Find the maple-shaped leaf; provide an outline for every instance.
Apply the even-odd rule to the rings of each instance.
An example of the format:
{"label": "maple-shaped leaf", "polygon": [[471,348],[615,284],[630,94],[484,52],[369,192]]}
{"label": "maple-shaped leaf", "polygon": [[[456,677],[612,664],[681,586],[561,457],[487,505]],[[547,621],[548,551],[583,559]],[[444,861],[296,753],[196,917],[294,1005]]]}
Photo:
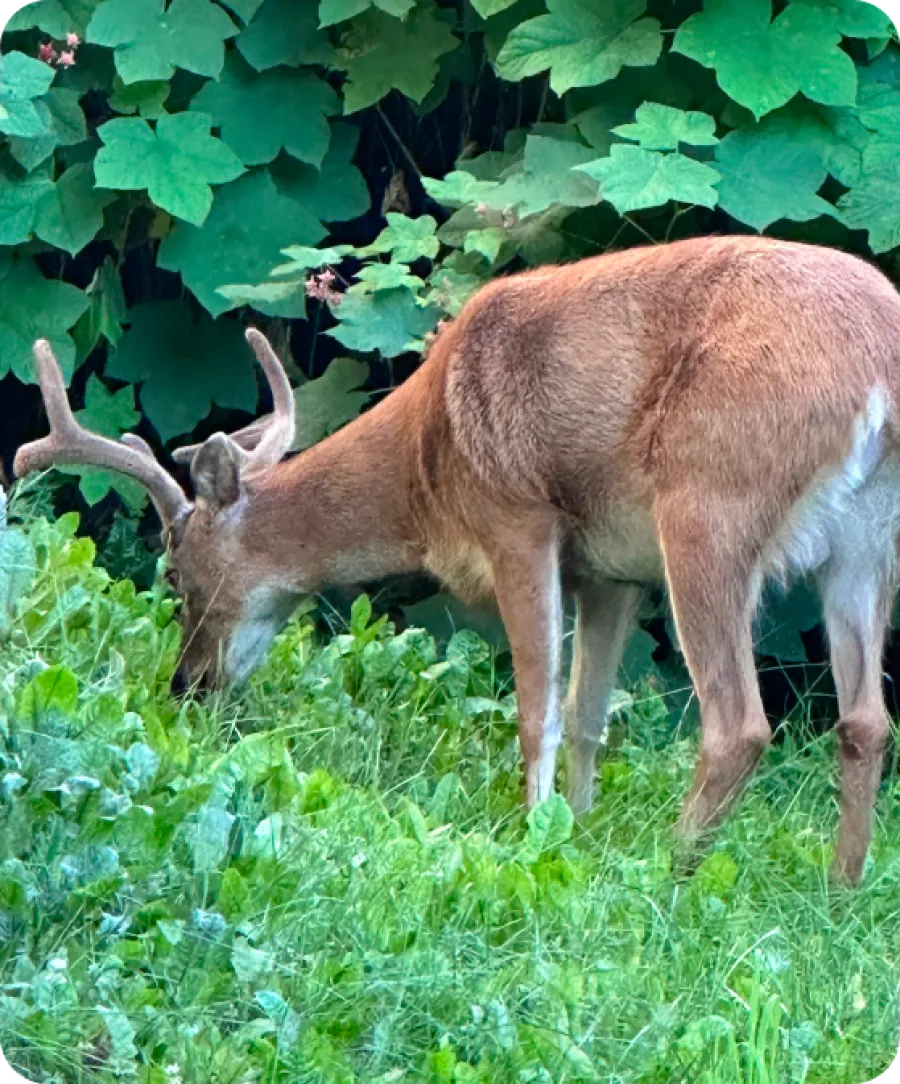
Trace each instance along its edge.
{"label": "maple-shaped leaf", "polygon": [[600,201],[599,189],[595,181],[574,168],[594,160],[596,152],[574,141],[529,133],[526,140],[520,169],[508,168],[501,184],[492,190],[482,192],[481,200],[487,207],[499,210],[512,209],[521,218],[537,215],[555,205],[575,207],[593,206]]}
{"label": "maple-shaped leaf", "polygon": [[716,123],[714,118],[702,112],[691,112],[654,102],[645,102],[636,110],[634,123],[619,126],[612,129],[614,133],[624,139],[636,142],[645,150],[658,151],[678,150],[679,144],[684,143],[693,146],[712,146],[719,142],[715,132]]}
{"label": "maple-shaped leaf", "polygon": [[237,39],[237,47],[248,62],[260,72],[280,65],[295,66],[314,64],[330,65],[335,57],[327,32],[319,28],[318,12],[313,0],[265,0]]}
{"label": "maple-shaped leaf", "polygon": [[320,0],[319,11],[320,26],[324,28],[350,19],[364,12],[373,6],[397,18],[404,18],[415,5],[416,0]]}
{"label": "maple-shaped leaf", "polygon": [[227,63],[220,82],[208,81],[192,101],[191,108],[209,114],[226,142],[246,166],[270,163],[282,150],[319,168],[328,149],[330,133],[327,117],[340,111],[340,99],[328,84],[311,72],[281,67],[258,73],[235,53]]}
{"label": "maple-shaped leaf", "polygon": [[349,349],[364,352],[378,351],[385,358],[395,357],[413,348],[416,343],[434,327],[439,317],[439,311],[432,306],[424,307],[418,304],[413,294],[406,288],[364,294],[347,294],[333,312],[339,323],[326,333]]}
{"label": "maple-shaped leaf", "polygon": [[127,84],[117,75],[114,80],[109,102],[110,108],[119,114],[132,116],[136,114],[146,120],[156,120],[166,114],[165,105],[171,91],[171,84],[165,81],[155,80]]}
{"label": "maple-shaped leaf", "polygon": [[[110,392],[96,374],[92,374],[86,383],[84,408],[75,412],[76,421],[86,429],[111,439],[117,439],[140,422],[140,414],[134,407],[134,387],[128,386],[115,392]],[[132,479],[119,473],[94,467],[60,466],[62,472],[79,476],[79,487],[87,503],[92,506],[100,502],[113,490],[119,493],[133,512],[138,512],[146,505],[147,497],[145,488]]]}
{"label": "maple-shaped leaf", "polygon": [[820,150],[814,146],[796,141],[784,130],[760,126],[759,130],[741,129],[729,133],[718,146],[716,152],[716,168],[721,175],[719,187],[719,203],[730,215],[760,231],[782,218],[805,222],[824,214],[833,214],[834,208],[817,194],[828,174]]}
{"label": "maple-shaped leaf", "polygon": [[12,15],[5,27],[5,31],[19,31],[37,28],[58,40],[64,40],[69,32],[73,32],[83,37],[94,10],[100,0],[38,0],[21,8]]}
{"label": "maple-shaped leaf", "polygon": [[840,219],[848,228],[868,231],[869,246],[876,253],[886,252],[900,245],[900,208],[896,196],[900,183],[900,149],[895,138],[876,136],[868,144],[862,154],[862,167],[859,179],[837,202],[837,209]]}
{"label": "maple-shaped leaf", "polygon": [[166,8],[166,0],[102,0],[94,13],[86,32],[87,42],[114,48],[116,68],[124,83],[155,80],[169,80],[178,67],[201,75],[218,78],[224,64],[224,43],[239,31],[223,9],[210,0],[173,0]]}
{"label": "maple-shaped leaf", "polygon": [[[219,287],[237,283],[261,283],[276,264],[283,263],[282,250],[287,237],[312,246],[326,236],[325,228],[301,205],[280,194],[267,171],[263,170],[241,178],[217,191],[210,214],[201,227],[179,222],[163,242],[159,254],[159,265],[168,270],[180,272],[185,283],[214,317],[223,313],[235,305],[217,291]],[[303,293],[287,304],[258,306],[271,315],[301,317],[306,314]]]}
{"label": "maple-shaped leaf", "polygon": [[214,321],[204,313],[196,321],[189,304],[174,301],[145,303],[130,309],[131,324],[107,364],[107,375],[133,384],[141,383],[141,404],[144,412],[164,441],[189,432],[208,414],[214,402],[223,407],[251,411],[255,410],[258,392],[251,354],[238,324],[230,320]]}
{"label": "maple-shaped leaf", "polygon": [[46,110],[40,110],[35,100],[41,97],[50,89],[55,73],[49,66],[20,52],[11,52],[0,56],[0,132],[12,137],[32,139],[46,137],[49,133],[49,118]]}
{"label": "maple-shaped leaf", "polygon": [[617,144],[612,146],[609,156],[575,167],[599,181],[601,196],[611,203],[620,214],[663,205],[671,200],[688,204],[714,208],[718,198],[715,186],[720,177],[716,170],[679,153],[666,154],[628,145]]}
{"label": "maple-shaped leaf", "polygon": [[615,78],[624,66],[652,66],[659,58],[662,48],[660,25],[656,19],[640,17],[646,12],[646,0],[606,0],[602,3],[586,3],[582,0],[547,0],[548,14],[522,22],[511,31],[497,57],[496,66],[501,77],[515,82],[550,69],[550,87],[559,95],[575,87],[592,86]]}
{"label": "maple-shaped leaf", "polygon": [[346,72],[348,78],[344,88],[345,113],[350,114],[377,102],[395,88],[415,102],[421,102],[432,88],[438,71],[438,58],[458,46],[459,42],[445,19],[432,7],[416,7],[403,21],[379,11],[368,11],[347,25],[345,37],[346,56],[339,64]]}
{"label": "maple-shaped leaf", "polygon": [[839,46],[841,36],[837,14],[802,3],[791,3],[772,21],[772,0],[707,0],[703,11],[688,18],[676,33],[673,49],[714,70],[721,88],[731,97],[759,117],[783,105],[801,91],[813,101],[835,106],[853,105],[857,91],[857,72],[852,60]]}
{"label": "maple-shaped leaf", "polygon": [[66,380],[70,379],[74,367],[75,351],[73,340],[68,333],[88,307],[89,301],[85,293],[68,283],[44,278],[34,261],[14,255],[8,250],[0,250],[0,376],[11,370],[24,383],[36,383],[32,353],[34,342],[41,337],[49,340],[60,363]]}
{"label": "maple-shaped leaf", "polygon": [[435,234],[437,226],[436,220],[431,215],[424,215],[414,219],[398,213],[389,213],[385,215],[388,225],[372,243],[358,250],[358,255],[363,257],[371,255],[390,253],[392,260],[409,263],[422,258],[432,260],[437,256],[439,249],[439,242]]}
{"label": "maple-shaped leaf", "polygon": [[797,2],[810,7],[817,13],[823,14],[832,19],[842,35],[850,37],[877,39],[891,36],[893,27],[891,20],[884,10],[867,0],[795,0]]}
{"label": "maple-shaped leaf", "polygon": [[104,145],[97,154],[94,165],[97,183],[100,187],[128,190],[146,189],[155,204],[175,216],[197,225],[202,225],[212,204],[212,186],[233,180],[244,172],[243,166],[228,146],[210,134],[211,120],[205,114],[188,112],[161,117],[154,128],[140,118],[116,118],[99,127],[98,134]]}
{"label": "maple-shaped leaf", "polygon": [[113,193],[95,187],[92,168],[87,164],[73,165],[61,175],[57,181],[48,185],[34,205],[33,233],[42,240],[75,256],[98,234],[103,224],[103,209],[116,198]]}
{"label": "maple-shaped leaf", "polygon": [[78,92],[68,89],[52,87],[49,91],[34,102],[35,107],[46,123],[47,130],[45,135],[35,138],[12,137],[9,141],[9,153],[29,173],[49,158],[57,147],[75,146],[88,138],[86,122],[80,104]]}
{"label": "maple-shaped leaf", "polygon": [[332,360],[322,377],[308,381],[295,390],[294,396],[297,407],[297,425],[292,450],[302,450],[310,447],[356,417],[371,398],[371,393],[359,390],[369,377],[369,364],[356,359],[339,357]]}
{"label": "maple-shaped leaf", "polygon": [[348,123],[332,123],[330,147],[319,170],[283,154],[272,166],[271,173],[280,192],[296,201],[322,222],[341,222],[353,219],[367,213],[371,205],[371,196],[363,174],[351,163],[359,137],[359,129]]}

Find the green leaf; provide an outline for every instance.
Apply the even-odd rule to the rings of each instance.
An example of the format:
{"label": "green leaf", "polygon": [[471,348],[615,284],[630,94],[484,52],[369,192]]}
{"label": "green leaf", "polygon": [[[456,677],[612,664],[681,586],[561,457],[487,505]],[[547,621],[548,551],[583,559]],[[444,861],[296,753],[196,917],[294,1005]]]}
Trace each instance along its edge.
{"label": "green leaf", "polygon": [[272,275],[292,275],[312,269],[318,269],[326,266],[339,264],[347,254],[354,251],[353,246],[345,245],[322,248],[316,248],[300,245],[292,245],[282,249],[282,254],[288,257],[291,262],[281,265],[272,271]]}
{"label": "green leaf", "polygon": [[16,257],[0,249],[0,376],[11,370],[23,383],[37,383],[33,372],[32,347],[37,338],[49,339],[67,380],[71,377],[75,359],[74,342],[67,333],[87,308],[90,301],[82,291],[64,282],[45,279],[33,261]]}
{"label": "green leaf", "polygon": [[339,111],[340,101],[336,93],[322,80],[310,72],[283,68],[257,73],[235,53],[229,60],[219,82],[208,81],[192,102],[190,107],[208,113],[221,131],[221,137],[246,166],[270,163],[283,149],[298,159],[319,167],[328,149],[330,133],[327,117]]}
{"label": "green leaf", "polygon": [[411,274],[406,266],[401,263],[374,263],[364,266],[356,275],[356,282],[351,288],[351,292],[355,294],[406,287],[416,292],[425,285],[422,279]]}
{"label": "green leaf", "polygon": [[76,325],[73,334],[80,355],[85,358],[94,350],[101,338],[105,338],[113,346],[117,344],[123,333],[122,325],[127,318],[126,305],[121,281],[112,257],[107,257],[95,274],[86,292],[90,300],[90,306]]}
{"label": "green leaf", "polygon": [[470,231],[465,238],[463,249],[464,253],[475,252],[481,254],[489,263],[493,263],[499,255],[501,248],[508,238],[507,231],[498,227],[490,227],[483,230]]}
{"label": "green leaf", "polygon": [[335,57],[327,33],[319,29],[316,5],[311,0],[298,3],[297,0],[265,0],[246,28],[237,38],[237,46],[247,61],[260,72],[283,64],[294,67],[310,64],[330,65]]}
{"label": "green leaf", "polygon": [[661,24],[655,19],[639,17],[646,11],[646,0],[606,0],[602,3],[586,3],[582,0],[547,0],[548,14],[523,22],[512,30],[497,57],[496,66],[501,78],[515,82],[550,69],[550,86],[559,96],[574,87],[592,86],[615,78],[624,66],[649,66],[656,62],[662,50]]}
{"label": "green leaf", "polygon": [[115,112],[125,115],[138,114],[146,120],[156,120],[165,115],[165,104],[172,88],[168,82],[155,80],[126,84],[117,75],[113,85],[113,92],[110,96],[109,105]]}
{"label": "green leaf", "polygon": [[409,263],[421,258],[432,260],[437,256],[440,245],[435,233],[437,226],[436,220],[427,214],[414,219],[398,213],[389,213],[385,215],[388,225],[371,244],[357,250],[357,254],[362,257],[390,252],[393,261]]}
{"label": "green leaf", "polygon": [[320,0],[319,13],[320,27],[326,27],[350,19],[362,13],[373,6],[397,18],[403,18],[415,6],[416,0]]}
{"label": "green leaf", "polygon": [[482,18],[487,19],[506,10],[514,5],[518,0],[471,0],[472,6]]}
{"label": "green leaf", "polygon": [[371,393],[359,390],[369,377],[369,366],[366,362],[344,357],[339,357],[332,360],[323,375],[300,386],[295,393],[297,408],[297,430],[292,450],[305,450],[358,416],[371,397]]}
{"label": "green leaf", "polygon": [[84,115],[80,106],[78,93],[72,90],[52,87],[43,97],[34,101],[39,114],[46,115],[47,133],[42,137],[30,139],[15,137],[9,139],[9,149],[12,156],[23,168],[30,172],[47,159],[57,147],[65,147],[77,145],[88,138],[87,128]]}
{"label": "green leaf", "polygon": [[114,48],[116,68],[124,83],[170,79],[179,67],[197,74],[218,79],[224,63],[224,42],[237,33],[237,29],[223,9],[209,0],[173,0],[166,9],[166,0],[101,0],[86,31],[86,40],[90,43]]}
{"label": "green leaf", "polygon": [[255,993],[255,1000],[269,1019],[276,1025],[276,1034],[279,1050],[285,1051],[295,1046],[300,1035],[301,1019],[290,1007],[281,995],[275,991],[263,990]]}
{"label": "green leaf", "polygon": [[[780,135],[798,146],[806,146],[817,154],[826,170],[849,188],[861,177],[862,156],[870,137],[854,110],[823,107],[799,98],[782,109],[765,117],[756,130],[760,132]],[[861,108],[860,117],[865,113]]]}
{"label": "green leaf", "polygon": [[613,132],[621,138],[637,142],[642,149],[653,151],[677,151],[681,142],[694,146],[712,146],[719,142],[715,132],[716,123],[714,118],[702,112],[688,112],[655,102],[645,102],[636,110],[635,123],[614,127]]}
{"label": "green leaf", "polygon": [[[314,217],[299,204],[280,195],[268,172],[264,170],[246,176],[218,190],[210,213],[202,228],[179,222],[162,243],[158,259],[159,265],[168,270],[180,272],[185,283],[214,317],[235,306],[217,291],[219,287],[237,283],[261,283],[281,260],[285,240],[294,239],[313,245],[326,236],[326,231]],[[263,307],[274,316],[302,317],[306,314],[303,294],[290,303]]]}
{"label": "green leaf", "polygon": [[262,5],[263,0],[222,0],[225,6],[239,16],[245,25],[251,21]]}
{"label": "green leaf", "polygon": [[772,22],[771,0],[707,0],[703,11],[688,18],[676,33],[673,49],[716,71],[718,82],[728,95],[759,117],[785,104],[799,92],[820,103],[837,106],[853,105],[857,91],[856,69],[850,57],[839,48],[840,35],[838,15],[793,2]]}
{"label": "green leaf", "polygon": [[81,251],[99,232],[103,225],[103,209],[116,198],[113,193],[95,188],[91,165],[83,164],[70,167],[41,197],[36,206],[34,232],[43,240],[74,255]]}
{"label": "green leaf", "polygon": [[223,407],[251,411],[255,410],[258,392],[251,356],[238,325],[232,321],[213,322],[205,313],[195,322],[190,306],[180,302],[149,302],[130,309],[131,325],[106,366],[107,375],[131,383],[142,382],[141,401],[143,411],[165,441],[189,432],[208,414],[214,402]]}
{"label": "green leaf", "polygon": [[56,664],[37,673],[23,690],[18,703],[18,713],[29,720],[35,730],[48,728],[58,721],[59,717],[69,717],[76,711],[78,700],[78,685],[76,677],[69,668],[61,664]]}
{"label": "green leaf", "polygon": [[[19,601],[24,597],[31,585],[36,571],[36,559],[33,545],[27,535],[21,530],[7,527],[4,522],[0,534],[0,632],[6,633],[15,614]],[[3,503],[5,520],[5,493],[0,498]]]}
{"label": "green leaf", "polygon": [[326,333],[349,349],[364,352],[378,351],[384,358],[395,357],[410,349],[412,345],[434,327],[439,315],[438,310],[432,307],[421,307],[407,288],[362,295],[346,295],[333,313],[340,323]]}
{"label": "green leaf", "polygon": [[415,102],[421,102],[432,88],[438,72],[438,57],[456,48],[459,43],[448,24],[433,7],[415,7],[403,21],[379,11],[368,11],[348,25],[345,36],[346,54],[340,65],[347,73],[347,82],[344,87],[344,112],[350,114],[378,102],[394,88]]}
{"label": "green leaf", "polygon": [[208,215],[212,202],[211,184],[220,184],[233,180],[245,171],[232,151],[221,141],[210,134],[211,118],[199,113],[182,113],[160,118],[154,130],[146,121],[136,118],[120,118],[109,121],[97,130],[104,145],[95,158],[96,183],[101,187],[129,190],[146,189],[154,203],[175,216],[200,226]]}
{"label": "green leaf", "polygon": [[[140,415],[134,406],[134,387],[128,386],[116,392],[110,392],[95,373],[88,380],[85,391],[85,407],[75,413],[76,419],[84,428],[110,438],[117,439],[139,423]],[[135,481],[118,473],[91,467],[59,467],[62,472],[80,476],[80,489],[88,505],[93,506],[106,497],[111,490],[118,491],[129,507],[136,512],[146,505],[147,495],[145,489]]]}
{"label": "green leaf", "polygon": [[537,804],[527,815],[528,843],[538,854],[558,846],[568,841],[571,837],[574,825],[574,819],[572,811],[563,797],[556,793],[548,799]]}
{"label": "green leaf", "polygon": [[900,182],[900,148],[896,139],[878,136],[872,139],[863,153],[861,175],[857,183],[836,202],[840,220],[849,228],[867,230],[870,248],[876,253],[882,253],[900,246],[900,208],[896,196]]}
{"label": "green leaf", "polygon": [[540,213],[555,205],[574,207],[592,206],[600,202],[599,188],[594,180],[576,171],[578,167],[593,160],[596,156],[594,151],[578,143],[542,135],[529,135],[526,140],[520,172],[509,171],[505,179],[495,190],[482,192],[482,200],[489,208],[514,210],[519,217],[526,217]]}
{"label": "green leaf", "polygon": [[622,215],[634,210],[659,206],[671,200],[713,208],[717,201],[716,185],[720,176],[714,169],[678,153],[665,154],[628,145],[613,145],[608,157],[576,167],[600,182],[602,196]]}
{"label": "green leaf", "polygon": [[4,171],[0,171],[0,244],[15,245],[26,242],[32,237],[37,206],[41,200],[53,188],[53,183],[47,174],[40,173],[24,177],[11,176]]}
{"label": "green leaf", "polygon": [[271,173],[281,194],[295,200],[321,221],[330,223],[350,220],[367,213],[371,205],[371,196],[364,176],[351,162],[359,137],[359,129],[349,124],[331,124],[331,144],[319,171],[286,156],[273,163]]}
{"label": "green leaf", "polygon": [[52,83],[56,72],[46,64],[19,52],[11,52],[0,56],[0,132],[12,137],[19,137],[28,139],[45,138],[50,132],[49,114],[47,109],[39,110],[35,100],[46,94]]}
{"label": "green leaf", "polygon": [[890,37],[892,33],[893,23],[887,14],[873,3],[862,0],[796,0],[800,4],[811,7],[817,15],[822,15],[833,20],[841,34],[849,37],[876,38]]}
{"label": "green leaf", "polygon": [[68,32],[74,32],[83,37],[98,0],[38,0],[38,2],[29,4],[14,13],[6,25],[5,31],[18,31],[36,28],[58,40],[64,40]]}
{"label": "green leaf", "polygon": [[489,194],[498,188],[498,182],[481,180],[461,169],[449,172],[442,179],[422,177],[423,186],[430,197],[441,204],[452,207],[456,207],[471,203],[478,204]]}
{"label": "green leaf", "polygon": [[732,216],[760,231],[778,220],[785,218],[803,222],[834,211],[831,205],[816,194],[827,176],[821,153],[814,147],[797,143],[785,132],[761,128],[757,130],[739,130],[729,133],[718,146],[716,153],[716,167],[721,175],[719,187],[719,205]]}

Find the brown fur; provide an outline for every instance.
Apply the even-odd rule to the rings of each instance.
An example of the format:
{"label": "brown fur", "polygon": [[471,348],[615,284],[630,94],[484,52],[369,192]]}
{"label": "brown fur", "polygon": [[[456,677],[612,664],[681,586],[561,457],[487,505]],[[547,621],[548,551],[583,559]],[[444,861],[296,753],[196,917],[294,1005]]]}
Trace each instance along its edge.
{"label": "brown fur", "polygon": [[[582,762],[570,770],[579,807],[590,801],[590,777],[608,693],[639,595],[628,583],[666,580],[680,636],[700,700],[704,727],[701,762],[680,826],[690,836],[715,824],[736,796],[770,737],[752,665],[751,620],[768,558],[798,499],[842,467],[874,386],[884,390],[889,410],[885,456],[897,452],[894,411],[900,400],[900,298],[879,271],[838,251],[750,237],[692,240],[619,253],[499,279],[483,288],[437,339],[421,369],[379,405],[313,449],[244,481],[237,505],[195,511],[172,546],[172,562],[187,602],[187,663],[195,674],[211,666],[253,591],[265,583],[290,595],[424,567],[467,598],[495,598],[509,634],[516,671],[529,802],[544,795],[558,737],[553,713],[558,660],[554,643],[559,565],[578,602],[577,662],[566,713]],[[868,843],[868,824],[886,732],[877,678],[884,622],[864,630],[864,661],[835,663],[855,675],[842,681],[844,808],[836,869],[850,881],[859,878]]]}

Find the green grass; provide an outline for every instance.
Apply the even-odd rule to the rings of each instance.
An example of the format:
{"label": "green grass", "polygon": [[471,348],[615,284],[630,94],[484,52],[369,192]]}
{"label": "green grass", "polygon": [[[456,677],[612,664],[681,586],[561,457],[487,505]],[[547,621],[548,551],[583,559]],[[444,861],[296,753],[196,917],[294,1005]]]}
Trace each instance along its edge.
{"label": "green grass", "polygon": [[420,630],[394,635],[359,603],[348,631],[321,645],[301,618],[280,638],[263,670],[243,695],[199,702],[173,700],[166,688],[179,649],[170,600],[110,580],[92,564],[93,547],[66,521],[29,528],[40,570],[21,601],[0,662],[0,1042],[9,1060],[30,1080],[63,1082],[133,1080],[155,1084],[408,1082],[637,1082],[858,1084],[885,1070],[897,1050],[900,925],[900,789],[895,771],[881,789],[875,842],[863,887],[855,893],[830,887],[827,876],[836,814],[832,736],[809,739],[801,718],[768,757],[693,879],[674,877],[672,825],[694,766],[695,739],[670,733],[665,705],[650,688],[635,691],[622,744],[605,760],[599,806],[583,825],[573,827],[566,803],[556,798],[525,818],[522,809],[513,699],[495,675],[489,650],[472,634],[459,633],[442,658]]}

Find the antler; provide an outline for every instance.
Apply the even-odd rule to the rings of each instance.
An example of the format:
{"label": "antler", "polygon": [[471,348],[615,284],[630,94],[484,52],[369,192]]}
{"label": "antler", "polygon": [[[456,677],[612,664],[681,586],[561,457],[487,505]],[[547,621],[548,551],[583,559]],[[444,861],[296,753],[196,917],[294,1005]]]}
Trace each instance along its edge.
{"label": "antler", "polygon": [[[239,451],[242,470],[252,472],[276,465],[291,448],[295,436],[296,412],[293,391],[283,365],[265,336],[255,328],[249,328],[245,334],[267,379],[273,396],[274,412],[258,419],[235,433],[229,434],[229,438]],[[202,445],[194,444],[179,448],[173,454],[174,459],[180,464],[190,464]]]}
{"label": "antler", "polygon": [[33,345],[39,380],[51,429],[50,435],[20,447],[14,461],[14,473],[19,477],[56,465],[88,465],[109,469],[134,478],[147,489],[164,523],[170,524],[191,507],[181,488],[152,455],[148,446],[139,438],[134,438],[126,444],[90,433],[77,423],[71,411],[61,370],[50,344],[45,340],[39,340]]}

